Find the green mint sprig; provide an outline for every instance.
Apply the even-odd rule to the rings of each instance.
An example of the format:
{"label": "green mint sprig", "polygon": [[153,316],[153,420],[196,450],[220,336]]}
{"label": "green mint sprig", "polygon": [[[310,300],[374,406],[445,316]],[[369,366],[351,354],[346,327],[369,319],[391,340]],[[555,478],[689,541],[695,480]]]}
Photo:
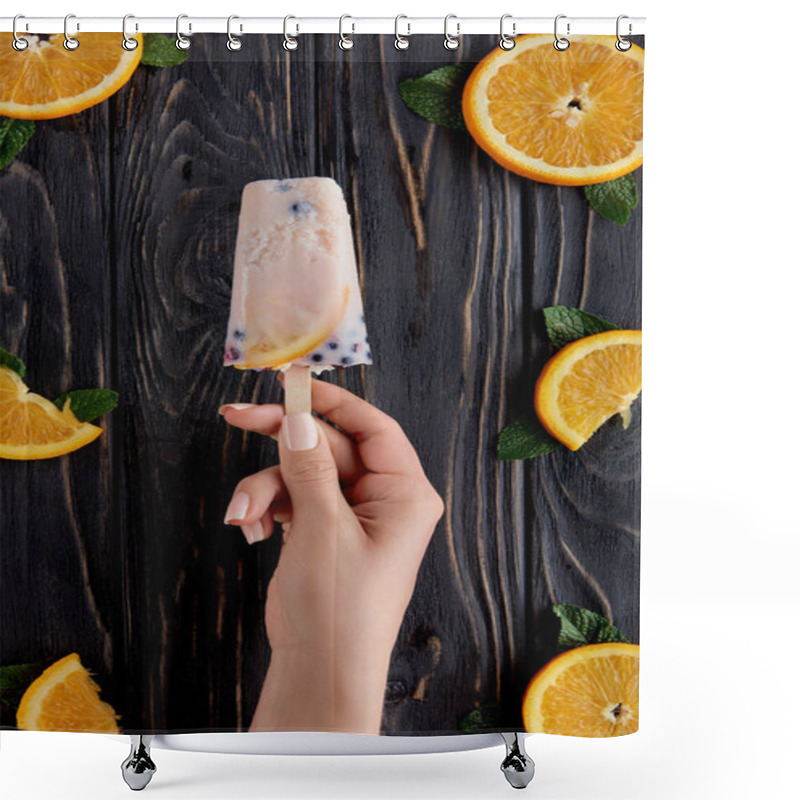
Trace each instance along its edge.
{"label": "green mint sprig", "polygon": [[618,329],[615,325],[602,318],[579,309],[565,306],[544,307],[543,311],[547,333],[553,347],[559,349],[572,342],[585,337],[609,330]]}
{"label": "green mint sprig", "polygon": [[[501,431],[498,442],[497,455],[500,460],[517,460],[538,457],[563,448],[563,445],[547,432],[534,412],[529,412],[508,425]],[[602,318],[579,309],[565,306],[544,307],[543,311],[548,338],[554,348],[559,349],[573,341],[618,327]]]}
{"label": "green mint sprig", "polygon": [[34,132],[34,122],[30,120],[25,120],[0,117],[0,170],[4,169],[9,166],[26,145]]}
{"label": "green mint sprig", "polygon": [[[68,400],[70,404],[70,410],[80,422],[89,422],[113,410],[118,403],[119,396],[117,392],[107,389],[90,389],[86,390],[76,390],[64,393],[52,401],[59,410],[63,410]],[[10,368],[24,378],[26,373],[26,366],[18,356],[0,347],[0,365]]]}
{"label": "green mint sprig", "polygon": [[80,422],[90,422],[114,409],[118,402],[119,393],[106,389],[91,389],[87,390],[77,390],[65,393],[58,397],[53,402],[59,410],[63,410],[68,400],[70,401],[70,410]]}
{"label": "green mint sprig", "polygon": [[500,728],[502,726],[501,711],[501,706],[498,704],[484,704],[470,711],[459,724],[460,730],[467,732],[475,732],[483,730]]}
{"label": "green mint sprig", "polygon": [[629,641],[611,622],[601,615],[575,605],[567,604],[557,604],[551,608],[560,621],[560,629],[558,637],[558,645],[567,648],[573,648],[593,644],[612,642],[618,642],[629,643]]}
{"label": "green mint sprig", "polygon": [[412,111],[432,123],[457,130],[467,130],[462,113],[461,102],[464,85],[474,65],[468,64],[454,64],[438,68],[420,77],[406,79],[399,84],[401,98]]}
{"label": "green mint sprig", "polygon": [[178,49],[175,45],[175,40],[165,35],[156,33],[143,33],[143,50],[141,64],[146,66],[165,67],[177,66],[184,63],[189,55],[187,51]]}
{"label": "green mint sprig", "polygon": [[0,366],[4,366],[9,368],[18,373],[20,377],[24,378],[26,370],[25,364],[23,362],[18,356],[0,347]]}
{"label": "green mint sprig", "polygon": [[18,707],[22,697],[26,690],[31,684],[45,669],[51,662],[30,663],[4,666],[0,667],[0,703],[15,711]]}
{"label": "green mint sprig", "polygon": [[534,413],[528,413],[517,419],[502,430],[499,437],[497,453],[500,460],[516,460],[537,457],[563,448],[562,444],[548,434]]}
{"label": "green mint sprig", "polygon": [[638,191],[633,174],[629,173],[611,181],[585,186],[584,191],[586,198],[595,212],[604,218],[623,226],[627,224],[631,212],[639,203]]}

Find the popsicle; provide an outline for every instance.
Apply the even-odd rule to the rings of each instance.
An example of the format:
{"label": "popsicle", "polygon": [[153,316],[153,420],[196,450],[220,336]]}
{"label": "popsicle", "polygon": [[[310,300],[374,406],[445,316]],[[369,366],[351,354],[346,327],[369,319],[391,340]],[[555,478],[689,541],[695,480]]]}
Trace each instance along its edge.
{"label": "popsicle", "polygon": [[257,181],[247,184],[243,191],[235,253],[231,306],[226,342],[224,365],[245,369],[286,369],[287,410],[310,410],[310,372],[318,373],[332,368],[371,363],[348,210],[339,185],[330,178],[310,177]]}

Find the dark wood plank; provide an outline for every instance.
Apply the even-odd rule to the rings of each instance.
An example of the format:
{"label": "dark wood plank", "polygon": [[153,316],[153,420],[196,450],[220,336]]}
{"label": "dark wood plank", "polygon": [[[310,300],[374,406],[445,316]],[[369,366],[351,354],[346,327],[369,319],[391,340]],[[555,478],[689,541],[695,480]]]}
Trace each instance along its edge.
{"label": "dark wood plank", "polygon": [[[39,125],[31,142],[14,164],[0,174],[0,267],[2,274],[0,344],[23,357],[31,390],[51,398],[71,389],[114,386],[112,280],[108,244],[114,216],[109,174],[110,131],[107,105],[102,105],[76,116]],[[2,662],[15,663],[55,659],[75,651],[103,685],[105,697],[120,707],[125,707],[125,598],[120,585],[124,532],[113,510],[120,475],[115,468],[117,437],[108,417],[99,424],[106,429],[98,441],[67,457],[29,462],[0,461],[0,510],[3,556],[0,566],[0,607],[2,615]],[[14,719],[3,716],[2,725],[15,725]]]}
{"label": "dark wood plank", "polygon": [[[591,213],[580,189],[543,186],[506,172],[479,150],[466,135],[431,126],[409,112],[398,97],[397,83],[449,62],[438,41],[422,36],[411,50],[398,54],[388,36],[343,55],[325,38],[318,72],[340,63],[332,90],[342,104],[319,100],[319,125],[324,132],[320,173],[334,175],[352,198],[375,368],[345,374],[343,381],[399,420],[416,446],[430,476],[447,501],[447,514],[431,545],[395,651],[384,723],[388,731],[452,731],[474,705],[500,702],[505,728],[518,727],[520,694],[537,667],[553,655],[552,642],[539,635],[538,621],[554,602],[574,602],[608,614],[634,638],[638,635],[638,423],[621,438],[613,422],[578,457],[564,453],[526,464],[503,464],[495,456],[497,437],[504,424],[531,408],[534,382],[548,353],[540,309],[558,303],[583,307],[627,326],[638,326],[640,301],[640,212],[624,230]],[[470,37],[460,57],[475,61],[496,45],[491,37]]]}
{"label": "dark wood plank", "polygon": [[114,160],[120,218],[134,222],[119,226],[114,255],[121,279],[117,298],[122,390],[126,405],[127,491],[124,511],[135,534],[130,541],[129,566],[140,628],[134,662],[140,702],[127,710],[131,728],[201,730],[247,728],[267,663],[262,617],[267,580],[279,553],[273,543],[250,549],[237,529],[223,525],[224,510],[238,480],[274,459],[270,444],[228,429],[216,412],[222,402],[277,399],[273,378],[221,369],[240,193],[247,181],[294,171],[314,173],[316,140],[313,134],[314,72],[299,53],[289,58],[277,37],[253,38],[241,54],[230,54],[218,36],[197,36],[186,64],[172,70],[139,70],[117,113],[129,123],[118,128]]}
{"label": "dark wood plank", "polygon": [[[639,575],[640,427],[641,402],[637,401],[629,430],[622,432],[618,418],[609,422],[577,453],[558,451],[525,465],[529,520],[529,602],[527,615],[533,622],[527,658],[529,674],[553,656],[546,646],[551,621],[549,607],[554,603],[575,603],[611,618],[632,641],[638,641]],[[591,211],[582,196],[582,189],[535,186],[526,208],[526,226],[533,230],[534,248],[531,261],[530,303],[533,310],[556,304],[578,306],[604,317],[621,327],[641,328],[641,206],[634,211],[626,228],[604,220]],[[533,315],[531,354],[524,368],[530,388],[550,354],[541,315]],[[524,400],[516,409],[524,410]]]}

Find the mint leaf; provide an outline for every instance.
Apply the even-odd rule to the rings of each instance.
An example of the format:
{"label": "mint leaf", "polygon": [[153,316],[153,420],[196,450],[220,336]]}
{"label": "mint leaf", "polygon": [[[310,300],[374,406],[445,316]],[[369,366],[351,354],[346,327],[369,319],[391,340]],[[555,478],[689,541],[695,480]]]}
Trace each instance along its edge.
{"label": "mint leaf", "polygon": [[67,400],[71,401],[70,410],[80,422],[89,422],[111,411],[116,407],[118,400],[118,393],[107,389],[92,389],[88,390],[78,390],[66,393],[57,398],[52,402],[62,411]]}
{"label": "mint leaf", "polygon": [[399,84],[400,94],[406,105],[418,115],[435,124],[457,130],[466,130],[461,107],[461,101],[464,85],[473,67],[471,64],[455,64],[442,67],[418,78],[409,78]]}
{"label": "mint leaf", "polygon": [[637,187],[633,174],[629,173],[611,181],[585,186],[584,191],[586,197],[592,208],[602,217],[621,225],[625,225],[628,221],[631,210],[637,206],[639,201]]}
{"label": "mint leaf", "polygon": [[0,666],[0,702],[16,710],[25,691],[30,685],[48,666],[47,662]]}
{"label": "mint leaf", "polygon": [[24,664],[0,666],[0,693],[21,687],[27,688],[33,680],[41,674],[47,666],[47,662],[37,662]]}
{"label": "mint leaf", "polygon": [[34,133],[34,121],[0,117],[0,170],[10,165]]}
{"label": "mint leaf", "polygon": [[151,33],[143,33],[143,50],[141,64],[149,66],[162,67],[172,67],[184,63],[188,56],[188,51],[178,49],[175,45],[175,40],[163,34]]}
{"label": "mint leaf", "polygon": [[462,731],[469,732],[474,732],[489,729],[494,729],[502,727],[501,720],[501,706],[497,704],[487,704],[478,707],[469,712],[460,723],[459,727]]}
{"label": "mint leaf", "polygon": [[9,368],[18,373],[21,378],[25,376],[26,369],[25,365],[19,357],[0,347],[0,366],[4,366]]}
{"label": "mint leaf", "polygon": [[559,646],[571,648],[606,642],[622,642],[629,643],[628,639],[613,625],[603,616],[578,606],[566,604],[553,605],[552,610],[560,620],[561,626],[558,638]]}
{"label": "mint leaf", "polygon": [[534,414],[526,414],[505,427],[500,433],[497,452],[499,460],[513,460],[537,457],[561,448],[564,446],[551,436],[544,428]]}
{"label": "mint leaf", "polygon": [[608,330],[618,329],[615,325],[597,316],[576,308],[561,306],[543,308],[546,327],[549,339],[554,346],[559,349],[565,345],[578,339]]}

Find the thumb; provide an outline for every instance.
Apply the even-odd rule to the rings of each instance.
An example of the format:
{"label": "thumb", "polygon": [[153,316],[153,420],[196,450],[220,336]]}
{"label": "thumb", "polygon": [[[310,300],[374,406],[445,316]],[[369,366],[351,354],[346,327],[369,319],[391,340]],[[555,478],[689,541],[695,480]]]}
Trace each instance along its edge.
{"label": "thumb", "polygon": [[279,439],[280,472],[291,499],[295,517],[313,513],[329,511],[337,507],[341,495],[338,472],[326,436],[322,435],[317,422],[310,413],[297,413],[283,416]]}

